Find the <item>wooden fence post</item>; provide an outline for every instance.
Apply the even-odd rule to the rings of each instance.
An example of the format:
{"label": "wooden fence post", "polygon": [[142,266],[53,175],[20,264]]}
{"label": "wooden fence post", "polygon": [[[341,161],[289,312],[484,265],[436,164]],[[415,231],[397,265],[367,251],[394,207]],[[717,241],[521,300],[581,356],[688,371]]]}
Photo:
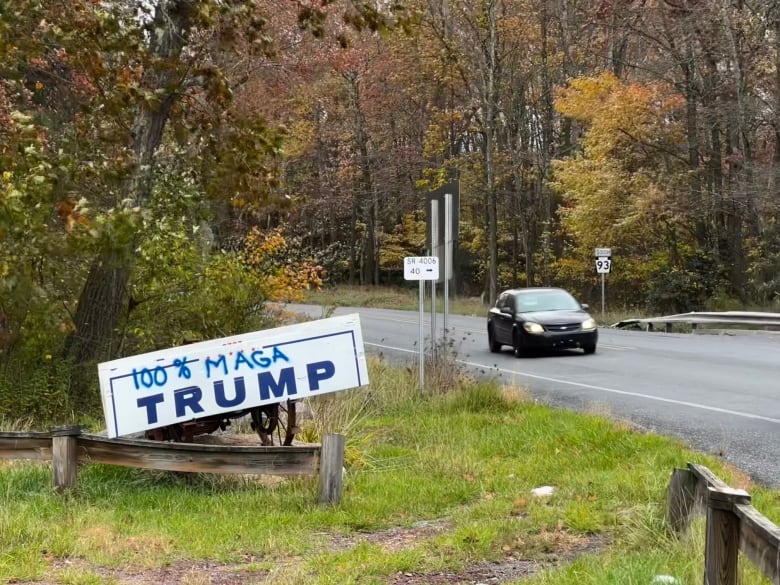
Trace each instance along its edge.
{"label": "wooden fence post", "polygon": [[680,534],[689,528],[691,515],[695,506],[695,497],[697,478],[691,470],[687,469],[675,468],[669,484],[666,517],[666,525],[673,534]]}
{"label": "wooden fence post", "polygon": [[338,434],[328,434],[323,437],[320,459],[320,489],[319,504],[338,504],[341,500],[343,485],[343,477],[345,445],[345,436]]}
{"label": "wooden fence post", "polygon": [[740,522],[739,518],[734,512],[734,505],[739,504],[750,504],[751,499],[745,490],[720,487],[708,487],[705,553],[705,564],[704,585],[737,585],[737,568],[738,563]]}
{"label": "wooden fence post", "polygon": [[53,485],[58,492],[66,489],[75,487],[77,482],[78,452],[78,437],[82,431],[81,426],[65,426],[56,428],[51,431],[52,443]]}

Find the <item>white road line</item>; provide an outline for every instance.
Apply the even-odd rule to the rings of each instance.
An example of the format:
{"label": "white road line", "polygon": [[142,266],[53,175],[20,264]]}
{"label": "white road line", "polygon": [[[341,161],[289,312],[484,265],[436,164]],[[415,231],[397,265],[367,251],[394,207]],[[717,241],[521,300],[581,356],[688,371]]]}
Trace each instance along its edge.
{"label": "white road line", "polygon": [[[639,398],[709,411],[773,423],[780,424],[780,419],[739,411],[710,406],[702,404],[666,398],[640,393],[626,391],[610,388],[533,374],[525,372],[510,370],[462,360],[455,360],[456,362],[473,368],[477,368],[536,379],[538,380],[567,385],[608,393]],[[364,342],[365,345],[370,345],[385,349],[407,353],[418,354],[418,351],[371,343]]]}

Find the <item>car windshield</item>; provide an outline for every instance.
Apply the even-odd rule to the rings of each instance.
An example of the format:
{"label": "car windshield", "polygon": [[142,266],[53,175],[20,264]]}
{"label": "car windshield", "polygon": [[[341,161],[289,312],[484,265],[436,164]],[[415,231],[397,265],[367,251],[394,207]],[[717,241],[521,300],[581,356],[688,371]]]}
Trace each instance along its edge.
{"label": "car windshield", "polygon": [[517,306],[517,312],[554,311],[569,310],[580,310],[581,306],[572,296],[564,291],[543,291],[538,292],[526,293],[518,295],[516,300]]}

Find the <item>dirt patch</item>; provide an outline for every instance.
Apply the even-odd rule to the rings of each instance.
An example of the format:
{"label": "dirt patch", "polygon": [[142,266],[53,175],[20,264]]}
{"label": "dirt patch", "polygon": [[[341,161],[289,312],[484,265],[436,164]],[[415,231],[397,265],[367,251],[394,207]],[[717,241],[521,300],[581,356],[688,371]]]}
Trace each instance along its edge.
{"label": "dirt patch", "polygon": [[386,530],[374,532],[360,532],[353,535],[343,536],[337,535],[329,537],[329,549],[334,550],[347,550],[364,541],[381,547],[388,553],[395,552],[419,543],[445,531],[452,525],[450,521],[421,521],[408,528],[391,528]]}
{"label": "dirt patch", "polygon": [[[180,561],[163,568],[153,569],[137,569],[109,568],[91,565],[82,559],[53,560],[47,579],[32,581],[9,581],[15,585],[55,585],[71,582],[70,575],[90,573],[120,585],[235,585],[273,583],[277,576],[274,571],[258,568],[258,559],[248,558],[246,563],[226,564],[206,562]],[[579,536],[567,539],[567,544],[560,549],[553,549],[539,559],[522,558],[517,550],[511,551],[500,561],[481,562],[468,565],[462,571],[445,570],[429,572],[403,572],[388,578],[389,585],[499,585],[519,580],[570,561],[582,554],[600,552],[608,543],[605,538],[597,536]],[[396,528],[347,536],[327,535],[327,550],[348,550],[364,541],[383,547],[389,554],[413,546],[444,532],[451,526],[449,521],[420,522],[409,528]]]}
{"label": "dirt patch", "polygon": [[69,559],[62,561],[57,561],[52,564],[52,580],[24,581],[9,581],[9,585],[56,585],[73,582],[69,575],[90,573],[121,585],[241,585],[252,583],[264,583],[270,571],[254,569],[255,565],[228,565],[205,562],[176,562],[164,568],[149,570],[136,570],[109,568],[92,566],[80,559]]}
{"label": "dirt patch", "polygon": [[463,571],[458,573],[447,571],[421,574],[415,573],[408,573],[400,574],[391,581],[391,585],[437,585],[446,584],[477,585],[500,584],[518,580],[536,573],[543,565],[535,561],[511,558],[501,562],[481,563],[468,567]]}
{"label": "dirt patch", "polygon": [[[245,563],[230,564],[190,561],[180,561],[163,568],[143,569],[109,568],[91,565],[82,559],[53,560],[47,579],[32,581],[10,581],[8,585],[58,585],[72,581],[72,574],[92,574],[122,585],[236,585],[273,583],[278,577],[275,571],[258,568],[260,560],[248,557]],[[565,539],[567,543],[559,548],[554,547],[539,559],[524,559],[518,550],[509,551],[502,560],[476,563],[466,566],[462,571],[446,570],[427,572],[402,572],[388,578],[388,585],[498,585],[516,581],[569,562],[581,554],[597,553],[608,545],[608,540],[601,536],[577,536]],[[347,550],[365,541],[383,547],[389,554],[418,544],[451,528],[450,521],[444,521],[420,522],[408,528],[393,528],[381,531],[360,533],[352,536],[326,535],[327,550]],[[284,563],[290,568],[290,560]]]}
{"label": "dirt patch", "polygon": [[543,570],[552,568],[569,562],[581,554],[595,553],[603,549],[607,543],[603,537],[592,536],[579,539],[577,544],[566,550],[564,554],[550,553],[539,559],[528,559],[511,554],[498,561],[481,562],[468,565],[461,571],[452,571],[448,570],[423,573],[412,572],[398,573],[390,583],[395,585],[499,585],[527,578]]}
{"label": "dirt patch", "polygon": [[[608,545],[608,539],[602,536],[590,535],[570,535],[559,528],[554,530],[542,532],[541,540],[546,542],[547,553],[539,559],[522,558],[517,550],[507,552],[507,556],[498,561],[473,563],[461,571],[409,572],[399,573],[388,582],[393,585],[498,585],[515,581],[535,574],[542,570],[552,568],[571,561],[579,555],[597,553]],[[381,547],[388,553],[399,551],[445,532],[453,526],[449,520],[419,522],[409,528],[392,528],[381,531],[344,536],[330,536],[329,543],[331,550],[347,550],[365,541]]]}

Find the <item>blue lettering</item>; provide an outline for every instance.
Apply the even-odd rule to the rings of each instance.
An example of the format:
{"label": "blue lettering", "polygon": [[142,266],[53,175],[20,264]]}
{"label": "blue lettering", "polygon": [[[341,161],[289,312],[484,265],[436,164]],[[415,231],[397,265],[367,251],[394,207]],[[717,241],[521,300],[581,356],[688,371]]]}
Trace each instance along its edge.
{"label": "blue lettering", "polygon": [[286,387],[288,396],[297,394],[297,389],[295,380],[294,367],[282,368],[279,374],[279,378],[278,383],[274,378],[272,372],[263,372],[258,374],[258,381],[261,400],[270,400],[272,393],[274,397],[280,399],[284,397]]}
{"label": "blue lettering", "polygon": [[139,372],[134,368],[132,371],[133,380],[136,391],[142,386],[146,388],[150,388],[155,385],[160,386],[164,386],[168,378],[168,374],[162,366],[157,366],[152,370],[144,368]]}
{"label": "blue lettering", "polygon": [[248,365],[252,370],[254,366],[245,356],[241,350],[236,355],[234,366],[234,370],[238,370],[241,363]]}
{"label": "blue lettering", "polygon": [[147,424],[155,424],[158,420],[156,405],[164,401],[164,394],[156,394],[153,395],[137,399],[137,403],[138,407],[146,407]]}
{"label": "blue lettering", "polygon": [[215,361],[210,358],[206,358],[205,362],[206,368],[206,375],[209,379],[211,375],[211,368],[213,365],[216,369],[221,366],[223,375],[227,375],[228,369],[226,358],[224,355],[222,355]]}
{"label": "blue lettering", "polygon": [[279,351],[278,347],[274,347],[272,358],[274,364],[277,360],[282,359],[286,362],[290,361],[288,357],[280,350]]}
{"label": "blue lettering", "polygon": [[186,415],[185,408],[189,407],[193,413],[193,414],[203,412],[204,410],[199,403],[202,397],[202,392],[198,386],[192,386],[175,391],[174,400],[175,398],[175,408],[177,417],[183,417]]}
{"label": "blue lettering", "polygon": [[253,362],[257,365],[262,368],[266,368],[270,366],[272,362],[271,358],[265,357],[260,357],[264,354],[262,350],[257,350],[252,352],[251,357]]}
{"label": "blue lettering", "polygon": [[333,377],[335,370],[335,366],[332,361],[323,361],[309,364],[306,365],[309,384],[309,388],[314,391],[320,389],[320,381]]}
{"label": "blue lettering", "polygon": [[227,408],[236,406],[244,402],[246,395],[245,386],[243,377],[238,377],[234,379],[235,397],[232,399],[228,399],[225,394],[224,382],[215,380],[214,385],[215,399],[217,404],[221,407]]}

